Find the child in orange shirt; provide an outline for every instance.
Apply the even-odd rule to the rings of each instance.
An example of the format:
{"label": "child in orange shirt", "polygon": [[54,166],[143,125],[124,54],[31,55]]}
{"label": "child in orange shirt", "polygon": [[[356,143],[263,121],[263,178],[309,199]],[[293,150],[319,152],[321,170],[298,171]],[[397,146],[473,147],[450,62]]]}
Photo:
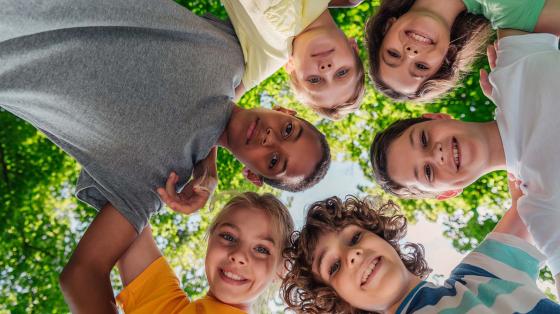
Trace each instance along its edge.
{"label": "child in orange shirt", "polygon": [[150,227],[145,228],[132,245],[120,259],[118,265],[125,288],[116,299],[126,313],[145,313],[149,314],[166,313],[248,313],[252,304],[271,282],[281,274],[284,266],[282,252],[287,245],[293,228],[293,221],[287,209],[277,198],[270,194],[259,195],[253,192],[245,192],[229,201],[213,221],[208,231],[208,245],[205,261],[205,271],[209,286],[209,291],[205,297],[192,302],[180,286],[179,280],[159,251],[153,238]]}

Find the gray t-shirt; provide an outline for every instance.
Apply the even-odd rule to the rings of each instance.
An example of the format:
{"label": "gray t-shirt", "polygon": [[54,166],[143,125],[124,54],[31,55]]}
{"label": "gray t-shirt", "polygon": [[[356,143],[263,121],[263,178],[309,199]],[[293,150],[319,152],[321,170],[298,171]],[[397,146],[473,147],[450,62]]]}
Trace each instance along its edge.
{"label": "gray t-shirt", "polygon": [[190,177],[193,165],[205,157],[227,125],[233,106],[231,100],[243,74],[243,54],[233,30],[222,24],[199,17],[173,2],[165,0],[3,0],[0,9],[0,106],[27,121],[42,131],[55,143],[75,158],[83,167],[77,186],[77,198],[99,209],[109,201],[140,232],[152,214],[163,206],[154,189],[164,185],[169,172],[174,171],[183,179],[178,186],[183,186]]}

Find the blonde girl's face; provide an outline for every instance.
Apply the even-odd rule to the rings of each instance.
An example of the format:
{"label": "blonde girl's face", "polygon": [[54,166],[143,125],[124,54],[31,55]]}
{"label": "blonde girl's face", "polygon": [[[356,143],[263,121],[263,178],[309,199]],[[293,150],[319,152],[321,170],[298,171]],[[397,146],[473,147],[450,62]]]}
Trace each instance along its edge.
{"label": "blonde girl's face", "polygon": [[379,73],[382,80],[389,86],[395,90],[405,94],[415,93],[421,84],[438,71],[442,64],[450,44],[450,28],[440,17],[428,11],[415,10],[408,12],[397,19],[393,18],[388,23],[385,36],[381,45],[379,53]]}
{"label": "blonde girl's face", "polygon": [[281,263],[281,244],[280,237],[273,228],[271,218],[261,209],[249,207],[238,207],[230,209],[214,231],[209,237],[207,253],[205,261],[205,269],[210,289],[208,294],[225,303],[242,307],[248,306],[258,297],[277,275],[277,270]]}

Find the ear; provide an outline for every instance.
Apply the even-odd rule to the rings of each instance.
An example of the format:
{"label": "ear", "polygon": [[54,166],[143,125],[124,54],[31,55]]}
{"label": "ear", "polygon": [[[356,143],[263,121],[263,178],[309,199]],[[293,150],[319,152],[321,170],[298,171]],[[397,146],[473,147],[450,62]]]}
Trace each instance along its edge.
{"label": "ear", "polygon": [[263,180],[262,176],[256,174],[246,167],[245,167],[242,172],[244,177],[249,181],[255,185],[259,187],[261,187],[263,184]]}
{"label": "ear", "polygon": [[397,18],[393,17],[388,19],[386,24],[385,25],[383,32],[383,34],[384,36],[391,27],[397,20]]}
{"label": "ear", "polygon": [[288,61],[284,66],[286,72],[291,73],[293,72],[295,68],[294,64],[293,57],[294,56],[290,55]]}
{"label": "ear", "polygon": [[273,106],[273,110],[277,111],[294,116],[298,113],[294,110],[279,106]]}
{"label": "ear", "polygon": [[458,189],[456,190],[451,190],[443,192],[435,197],[438,200],[444,200],[452,198],[462,193],[462,189]]}
{"label": "ear", "polygon": [[356,54],[359,54],[359,48],[356,39],[352,37],[351,37],[347,39],[349,46],[353,49]]}
{"label": "ear", "polygon": [[424,118],[436,120],[452,120],[453,118],[451,115],[443,113],[426,113],[421,116]]}

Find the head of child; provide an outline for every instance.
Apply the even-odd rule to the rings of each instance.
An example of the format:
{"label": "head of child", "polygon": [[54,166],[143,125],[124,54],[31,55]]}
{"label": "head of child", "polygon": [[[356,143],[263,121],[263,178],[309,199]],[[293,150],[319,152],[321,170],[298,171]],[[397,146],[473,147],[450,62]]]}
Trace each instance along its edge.
{"label": "head of child", "polygon": [[489,133],[485,131],[490,124],[467,122],[452,119],[448,114],[426,114],[422,117],[406,119],[396,121],[383,131],[376,134],[370,149],[370,155],[374,176],[379,185],[386,191],[403,198],[436,198],[441,200],[456,196],[466,187],[488,172],[498,169],[495,165],[497,147],[491,143]]}
{"label": "head of child", "polygon": [[334,23],[328,26],[312,28],[296,36],[293,42],[293,49],[285,68],[289,75],[292,88],[300,101],[310,107],[321,116],[334,120],[338,120],[350,113],[356,111],[359,107],[365,92],[365,77],[363,64],[359,56],[359,48],[354,38],[348,38]]}
{"label": "head of child", "polygon": [[413,287],[430,271],[424,258],[424,251],[421,245],[410,243],[403,244],[399,242],[406,233],[406,218],[398,212],[398,207],[392,203],[378,204],[374,198],[359,199],[350,195],[343,201],[334,197],[313,204],[309,210],[304,227],[292,236],[291,244],[284,252],[285,257],[289,259],[288,272],[282,284],[282,293],[288,307],[296,311],[308,313],[348,313],[381,312],[396,307]]}
{"label": "head of child", "polygon": [[244,173],[245,177],[253,183],[259,186],[265,183],[279,189],[290,191],[301,191],[309,188],[319,182],[325,175],[330,165],[330,148],[324,135],[317,128],[307,121],[295,116],[295,111],[279,107],[272,110],[260,108],[249,110],[235,107],[228,124],[219,141],[220,145],[225,147],[241,162],[246,166]]}
{"label": "head of child", "polygon": [[456,17],[453,24],[449,25],[440,15],[428,8],[413,9],[416,0],[383,0],[375,15],[368,20],[366,27],[366,39],[370,65],[369,74],[377,90],[397,101],[427,102],[439,97],[457,85],[462,75],[466,73],[477,57],[482,54],[491,35],[490,23],[482,16],[472,14],[464,11]]}
{"label": "head of child", "polygon": [[259,194],[252,192],[246,192],[231,199],[217,215],[208,229],[208,245],[205,262],[205,270],[209,285],[209,290],[208,294],[222,302],[247,310],[255,300],[267,287],[270,283],[283,273],[284,262],[281,251],[289,244],[289,237],[293,230],[293,221],[286,207],[274,196],[270,194]]}

